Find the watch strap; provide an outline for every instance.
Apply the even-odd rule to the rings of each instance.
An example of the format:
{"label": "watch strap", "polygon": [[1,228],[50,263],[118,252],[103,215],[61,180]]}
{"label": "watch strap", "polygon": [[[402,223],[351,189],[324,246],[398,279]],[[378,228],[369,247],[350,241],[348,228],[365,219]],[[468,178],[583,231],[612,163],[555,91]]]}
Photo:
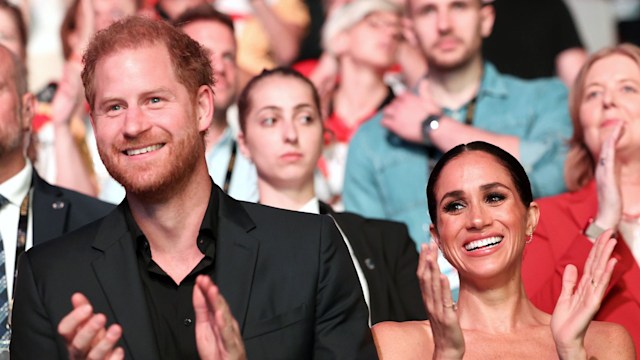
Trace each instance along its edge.
{"label": "watch strap", "polygon": [[589,223],[584,232],[585,235],[592,240],[596,240],[600,235],[606,231],[606,230],[597,225],[593,219],[591,219]]}

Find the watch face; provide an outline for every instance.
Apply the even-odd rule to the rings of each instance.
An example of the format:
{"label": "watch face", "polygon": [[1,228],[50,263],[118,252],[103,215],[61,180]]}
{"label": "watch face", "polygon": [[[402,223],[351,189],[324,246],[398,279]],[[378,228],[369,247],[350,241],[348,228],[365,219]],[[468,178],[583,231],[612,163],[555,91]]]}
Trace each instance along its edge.
{"label": "watch face", "polygon": [[423,121],[422,126],[423,144],[430,146],[433,146],[429,135],[430,132],[439,128],[439,123],[440,115],[430,115]]}

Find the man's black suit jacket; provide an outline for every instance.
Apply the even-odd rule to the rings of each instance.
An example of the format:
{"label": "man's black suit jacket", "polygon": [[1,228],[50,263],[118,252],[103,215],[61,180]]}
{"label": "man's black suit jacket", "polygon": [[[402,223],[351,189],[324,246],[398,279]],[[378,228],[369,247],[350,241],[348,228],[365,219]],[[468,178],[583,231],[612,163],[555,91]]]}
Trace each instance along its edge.
{"label": "man's black suit jacket", "polygon": [[367,281],[370,295],[370,312],[372,325],[382,321],[398,321],[421,320],[427,319],[425,307],[422,301],[418,280],[416,274],[418,262],[418,253],[405,225],[398,222],[382,220],[368,219],[356,214],[346,212],[340,213],[334,212],[329,205],[320,202],[320,213],[330,215],[334,218],[347,237]]}
{"label": "man's black suit jacket", "polygon": [[[367,322],[368,314],[348,252],[332,219],[326,216],[297,213],[233,200],[214,185],[214,195],[219,201],[214,281],[219,287],[240,327],[249,359],[368,359],[377,357]],[[11,352],[13,359],[44,359],[67,358],[65,346],[56,329],[59,322],[71,309],[70,296],[77,291],[85,294],[93,305],[94,311],[106,314],[108,324],[119,323],[124,329],[120,345],[124,348],[127,359],[158,359],[157,347],[138,270],[133,240],[126,226],[122,204],[106,217],[65,236],[28,251],[21,260],[14,304]]]}
{"label": "man's black suit jacket", "polygon": [[76,229],[108,214],[115,206],[74,191],[51,185],[41,178],[34,169],[32,177],[33,192],[32,199],[32,216],[33,246],[38,245]]}

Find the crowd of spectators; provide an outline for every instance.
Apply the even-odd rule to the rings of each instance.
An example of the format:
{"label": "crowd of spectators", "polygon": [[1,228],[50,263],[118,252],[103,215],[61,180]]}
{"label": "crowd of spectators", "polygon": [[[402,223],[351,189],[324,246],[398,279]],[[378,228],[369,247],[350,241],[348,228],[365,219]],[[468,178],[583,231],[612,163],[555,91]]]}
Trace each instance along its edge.
{"label": "crowd of spectators", "polygon": [[[522,283],[533,306],[552,314],[562,291],[564,267],[574,263],[580,275],[597,238],[609,228],[618,240],[613,255],[618,263],[594,319],[622,324],[640,348],[640,294],[634,285],[640,277],[640,208],[637,204],[640,139],[640,1],[611,1],[617,15],[620,44],[589,55],[564,0],[68,0],[64,5],[65,14],[59,33],[64,70],[40,88],[26,91],[29,30],[34,28],[29,1],[0,0],[0,58],[13,73],[24,71],[25,85],[15,79],[17,109],[10,114],[21,124],[22,136],[16,136],[16,128],[0,122],[0,240],[7,255],[7,239],[26,231],[24,250],[96,219],[127,199],[127,190],[111,174],[96,141],[92,109],[86,101],[89,92],[82,80],[85,51],[96,36],[120,20],[137,16],[165,22],[195,40],[207,51],[214,75],[212,119],[206,130],[204,150],[208,173],[214,183],[234,199],[297,211],[331,215],[349,250],[369,312],[369,326],[381,321],[422,320],[428,316],[420,306],[416,249],[433,242],[433,214],[425,199],[425,188],[442,155],[462,144],[480,141],[500,147],[522,166],[541,217],[531,229],[522,257]],[[36,208],[36,194],[44,187],[56,196],[46,201],[54,209],[74,206],[61,231],[39,235],[37,230],[50,215]],[[457,301],[461,287],[455,261],[432,251],[429,255],[447,279],[452,301]],[[6,276],[16,273],[18,253],[4,258]],[[21,202],[28,207],[26,225],[19,225]],[[7,86],[0,77],[0,101]],[[18,199],[11,191],[30,189]],[[17,178],[30,184],[17,188]]]}

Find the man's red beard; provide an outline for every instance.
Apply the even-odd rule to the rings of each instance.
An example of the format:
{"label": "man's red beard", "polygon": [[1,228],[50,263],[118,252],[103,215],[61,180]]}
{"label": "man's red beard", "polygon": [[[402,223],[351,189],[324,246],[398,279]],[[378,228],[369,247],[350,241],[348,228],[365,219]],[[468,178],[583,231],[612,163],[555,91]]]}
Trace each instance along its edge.
{"label": "man's red beard", "polygon": [[[194,126],[191,131],[179,139],[171,138],[170,149],[164,147],[155,151],[171,151],[168,157],[169,161],[165,163],[146,164],[140,167],[128,167],[117,161],[118,157],[123,156],[118,148],[111,148],[107,151],[98,147],[100,156],[106,168],[111,176],[125,188],[126,192],[143,198],[156,199],[166,198],[169,194],[181,188],[181,184],[188,180],[197,165],[200,153],[204,154],[204,142],[201,135]],[[131,143],[126,145],[131,148]]]}

